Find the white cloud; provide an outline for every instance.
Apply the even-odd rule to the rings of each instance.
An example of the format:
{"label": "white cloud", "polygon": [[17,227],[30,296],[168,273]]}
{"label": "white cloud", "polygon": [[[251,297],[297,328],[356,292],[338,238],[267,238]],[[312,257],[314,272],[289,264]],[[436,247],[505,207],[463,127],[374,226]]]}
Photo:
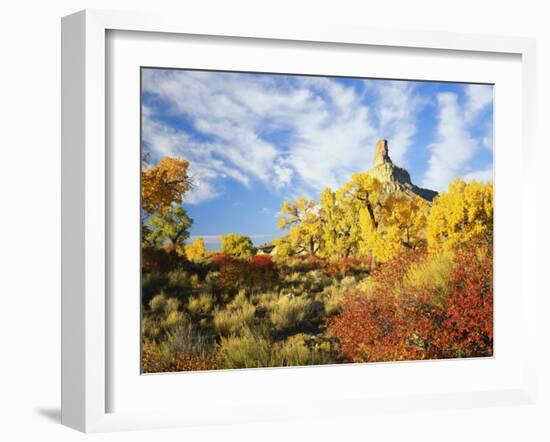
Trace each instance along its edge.
{"label": "white cloud", "polygon": [[475,180],[481,182],[493,182],[493,165],[485,169],[473,171],[465,174],[462,178],[467,182],[471,180]]}
{"label": "white cloud", "polygon": [[[487,114],[483,115],[484,111],[492,104],[493,96],[493,87],[489,85],[465,85],[465,103],[461,106],[456,93],[441,93],[437,95],[438,115],[438,121],[436,141],[427,147],[431,152],[427,170],[424,176],[422,185],[439,191],[447,189],[448,184],[458,175],[467,181],[473,179],[484,181],[492,179],[492,166],[472,171],[469,164],[481,146],[491,152],[493,148],[492,121],[487,118]],[[472,134],[473,128],[483,127],[484,134],[477,138]]]}
{"label": "white cloud", "polygon": [[237,169],[226,164],[222,161],[211,156],[215,149],[206,143],[196,143],[185,132],[177,130],[156,120],[151,109],[143,106],[142,139],[153,155],[153,161],[167,155],[174,156],[182,156],[190,161],[189,173],[194,184],[192,189],[186,194],[185,202],[195,204],[219,196],[222,192],[215,186],[214,182],[217,177],[230,177],[246,186],[250,186],[250,178]]}
{"label": "white cloud", "polygon": [[[352,173],[370,168],[375,141],[380,138],[390,139],[392,159],[399,164],[404,162],[416,130],[415,114],[420,103],[411,83],[365,81],[363,91],[327,78],[272,76],[166,70],[145,70],[143,74],[144,91],[152,95],[168,109],[171,119],[183,122],[177,130],[161,124],[151,111],[144,112],[144,137],[158,155],[181,155],[188,159],[197,177],[197,185],[188,198],[190,202],[198,202],[221,195],[223,191],[219,184],[220,178],[228,177],[249,187],[253,181],[261,181],[267,187],[285,194],[295,193],[299,189],[303,194],[316,195],[326,186],[334,187],[342,185]],[[366,106],[364,100],[365,93],[371,97],[372,105]]]}
{"label": "white cloud", "polygon": [[458,103],[457,95],[453,93],[438,93],[437,100],[439,109],[437,133],[436,141],[427,147],[431,152],[427,171],[423,179],[422,186],[437,190],[444,190],[451,181],[462,172],[464,166],[472,157],[477,147],[477,142],[470,134],[465,122],[463,113]]}
{"label": "white cloud", "polygon": [[381,138],[387,138],[391,148],[391,155],[392,159],[396,164],[405,165],[406,159],[406,154],[411,144],[416,133],[416,114],[419,108],[423,103],[419,96],[415,95],[415,87],[413,83],[401,81],[393,81],[389,82],[368,82],[374,85],[378,99],[375,110],[378,116],[379,122],[379,126],[378,130]]}
{"label": "white cloud", "polygon": [[465,93],[466,91],[466,102],[464,112],[464,117],[467,122],[473,122],[478,117],[480,113],[492,103],[493,99],[493,86],[489,85],[477,85],[471,84],[466,86]]}

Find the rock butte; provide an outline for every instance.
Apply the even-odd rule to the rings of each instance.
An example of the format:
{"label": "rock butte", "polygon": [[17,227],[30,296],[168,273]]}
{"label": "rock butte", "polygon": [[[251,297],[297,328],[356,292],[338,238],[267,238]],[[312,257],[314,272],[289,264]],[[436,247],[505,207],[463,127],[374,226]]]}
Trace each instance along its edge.
{"label": "rock butte", "polygon": [[431,202],[438,193],[435,191],[418,187],[411,182],[410,175],[406,169],[398,167],[394,164],[389,156],[388,140],[382,139],[376,143],[374,156],[373,167],[367,172],[371,176],[378,179],[382,184],[385,192],[396,192],[403,193],[411,197],[415,195]]}

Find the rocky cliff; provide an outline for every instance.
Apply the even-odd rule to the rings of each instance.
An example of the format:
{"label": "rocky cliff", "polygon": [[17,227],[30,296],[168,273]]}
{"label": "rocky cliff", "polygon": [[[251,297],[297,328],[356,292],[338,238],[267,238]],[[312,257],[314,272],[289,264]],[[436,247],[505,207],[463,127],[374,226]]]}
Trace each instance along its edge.
{"label": "rocky cliff", "polygon": [[407,170],[399,167],[394,164],[389,156],[389,152],[387,140],[382,139],[376,143],[373,166],[367,173],[381,181],[386,192],[402,192],[410,196],[417,195],[428,201],[432,201],[437,194],[435,191],[418,187],[412,183],[410,176]]}

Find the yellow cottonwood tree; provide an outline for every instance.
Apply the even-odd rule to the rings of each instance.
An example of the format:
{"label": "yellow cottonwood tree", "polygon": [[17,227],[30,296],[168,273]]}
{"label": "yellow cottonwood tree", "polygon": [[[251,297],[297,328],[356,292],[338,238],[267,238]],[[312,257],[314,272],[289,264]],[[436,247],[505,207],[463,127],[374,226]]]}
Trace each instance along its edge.
{"label": "yellow cottonwood tree", "polygon": [[198,237],[190,244],[186,245],[184,249],[186,257],[191,261],[199,261],[203,259],[206,255],[206,251],[204,241],[202,237]]}
{"label": "yellow cottonwood tree", "polygon": [[221,249],[222,253],[226,253],[242,258],[247,259],[253,256],[254,252],[253,242],[250,237],[233,233],[229,233],[231,234],[221,235]]}
{"label": "yellow cottonwood tree", "polygon": [[181,202],[184,195],[191,187],[191,180],[188,174],[188,170],[189,164],[187,160],[179,158],[175,158],[167,156],[161,159],[155,166],[148,168],[142,169],[142,182],[141,186],[142,198],[142,210],[148,214],[157,213],[164,213],[170,210],[173,204]]}
{"label": "yellow cottonwood tree", "polygon": [[297,254],[302,253],[317,254],[321,246],[321,238],[322,234],[321,225],[318,212],[318,208],[315,202],[303,197],[295,201],[284,202],[280,212],[280,217],[277,224],[279,229],[283,229],[288,228],[287,241]]}
{"label": "yellow cottonwood tree", "polygon": [[466,242],[475,237],[480,238],[488,242],[493,239],[493,185],[489,183],[483,183],[473,180],[468,183],[457,177],[449,186],[448,190],[440,194],[435,200],[427,220],[427,239],[430,252],[450,251],[456,246]]}
{"label": "yellow cottonwood tree", "polygon": [[430,204],[418,196],[401,193],[385,193],[381,182],[367,173],[355,173],[349,182],[335,191],[327,188],[321,193],[319,205],[302,198],[294,202],[285,202],[281,211],[280,228],[291,227],[285,240],[297,253],[303,252],[312,253],[330,259],[338,259],[350,256],[372,256],[379,262],[388,261],[404,248],[418,249],[425,246],[426,222],[430,208]]}
{"label": "yellow cottonwood tree", "polygon": [[360,237],[359,212],[358,201],[351,196],[344,187],[336,191],[326,188],[322,193],[320,199],[320,212],[322,243],[321,255],[330,259],[337,259],[357,254]]}
{"label": "yellow cottonwood tree", "polygon": [[418,197],[391,193],[383,198],[376,213],[378,222],[376,226],[364,210],[360,215],[360,223],[362,235],[361,249],[364,254],[370,252],[378,261],[383,262],[393,258],[402,248],[419,249],[425,246],[425,239],[426,221],[430,208],[429,203]]}

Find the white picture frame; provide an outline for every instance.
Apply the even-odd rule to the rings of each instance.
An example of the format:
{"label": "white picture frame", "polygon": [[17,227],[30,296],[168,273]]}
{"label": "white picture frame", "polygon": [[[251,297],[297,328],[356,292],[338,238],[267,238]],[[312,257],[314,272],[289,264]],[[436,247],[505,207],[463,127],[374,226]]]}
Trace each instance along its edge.
{"label": "white picture frame", "polygon": [[123,412],[108,412],[110,349],[107,337],[110,315],[106,289],[108,285],[108,244],[110,231],[107,227],[109,194],[106,121],[108,117],[106,72],[107,54],[106,36],[108,31],[134,31],[173,34],[281,40],[289,42],[336,43],[343,45],[360,45],[452,51],[466,51],[478,54],[488,53],[511,54],[521,57],[522,92],[521,117],[521,147],[522,173],[527,177],[534,168],[535,44],[533,39],[408,31],[394,31],[308,24],[300,28],[279,24],[268,27],[244,21],[220,23],[186,17],[175,17],[93,10],[87,10],[62,18],[62,345],[62,423],[84,432],[194,425],[222,422],[229,423],[330,415],[363,415],[380,408],[389,411],[533,403],[536,397],[535,362],[536,297],[535,266],[525,266],[525,256],[536,256],[535,221],[536,192],[524,188],[521,192],[521,269],[522,315],[519,320],[528,339],[522,357],[523,373],[521,385],[508,388],[454,393],[348,398],[313,403],[311,407],[262,407],[256,410],[252,403],[240,404],[241,415],[208,415],[199,409],[192,415],[178,409]]}

